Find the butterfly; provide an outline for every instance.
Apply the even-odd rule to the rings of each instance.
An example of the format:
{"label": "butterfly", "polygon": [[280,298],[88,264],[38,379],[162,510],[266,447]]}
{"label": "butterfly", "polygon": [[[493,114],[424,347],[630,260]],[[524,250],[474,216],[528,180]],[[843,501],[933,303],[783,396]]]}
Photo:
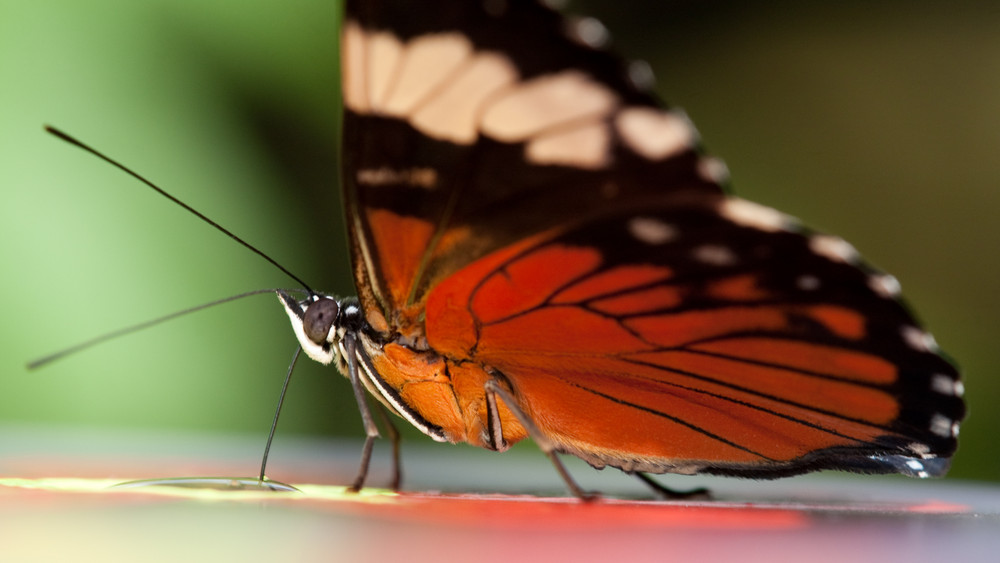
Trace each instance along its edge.
{"label": "butterfly", "polygon": [[714,474],[769,479],[825,469],[931,477],[947,472],[965,410],[960,376],[902,302],[896,279],[868,266],[842,238],[811,231],[778,211],[728,194],[726,166],[701,150],[696,130],[684,114],[656,99],[646,66],[628,62],[604,48],[605,31],[593,18],[569,19],[536,0],[437,0],[416,5],[394,1],[348,0],[341,32],[343,108],[343,185],[356,299],[311,294],[303,300],[278,292],[303,350],[316,361],[335,365],[352,383],[368,435],[356,487],[363,485],[373,441],[378,435],[365,394],[435,440],[501,451],[529,437],[551,458],[574,494],[584,495],[562,466],[557,454],[571,454],[598,468],[609,466],[631,473]]}

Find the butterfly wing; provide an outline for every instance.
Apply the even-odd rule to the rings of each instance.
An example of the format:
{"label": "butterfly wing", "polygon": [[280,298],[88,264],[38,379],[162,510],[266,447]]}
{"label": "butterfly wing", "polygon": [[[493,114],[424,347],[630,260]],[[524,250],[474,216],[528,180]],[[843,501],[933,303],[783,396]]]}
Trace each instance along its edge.
{"label": "butterfly wing", "polygon": [[665,111],[643,84],[642,66],[631,66],[597,47],[591,21],[570,26],[560,15],[532,1],[477,2],[446,0],[416,5],[402,2],[349,1],[342,33],[345,198],[357,288],[372,325],[388,332],[414,330],[429,289],[452,273],[486,253],[552,227],[577,222],[610,205],[682,191],[721,194],[717,167],[698,153],[695,131],[681,114]]}
{"label": "butterfly wing", "polygon": [[627,470],[717,473],[769,477],[827,468],[875,472],[902,472],[920,476],[942,474],[956,446],[958,423],[965,411],[956,374],[897,298],[894,279],[865,267],[844,240],[807,232],[773,210],[733,198],[712,198],[616,212],[582,225],[555,231],[486,256],[449,277],[431,292],[426,315],[429,344],[448,357],[477,362],[506,381],[522,409],[551,441],[595,465],[611,465]]}
{"label": "butterfly wing", "polygon": [[550,440],[593,464],[640,470],[777,476],[827,467],[928,476],[944,473],[964,410],[958,376],[896,297],[894,279],[866,268],[842,240],[805,232],[775,211],[723,196],[721,167],[700,153],[692,125],[651,96],[639,70],[599,48],[601,33],[590,20],[571,22],[533,1],[482,2],[444,0],[412,6],[402,2],[348,1],[343,33],[345,197],[357,287],[370,326],[410,350],[440,354],[456,372],[474,365],[506,385],[522,410]]}

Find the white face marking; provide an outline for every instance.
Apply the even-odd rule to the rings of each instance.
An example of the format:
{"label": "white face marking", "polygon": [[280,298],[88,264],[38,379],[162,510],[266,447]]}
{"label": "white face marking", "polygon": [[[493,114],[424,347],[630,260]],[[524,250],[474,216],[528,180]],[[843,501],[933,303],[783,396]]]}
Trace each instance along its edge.
{"label": "white face marking", "polygon": [[[304,332],[303,322],[293,310],[279,297],[279,301],[281,301],[289,318],[294,332],[304,352],[312,359],[324,365],[328,365],[333,362],[337,355],[337,346],[330,346],[325,350],[323,346],[312,341]],[[331,343],[335,340],[337,325],[333,325],[330,332],[327,337],[327,341]]]}
{"label": "white face marking", "polygon": [[678,234],[677,228],[655,217],[632,217],[628,222],[627,226],[629,233],[637,239],[645,243],[655,245],[660,245],[675,239]]}
{"label": "white face marking", "polygon": [[960,381],[957,381],[946,375],[940,374],[936,374],[931,377],[930,386],[932,390],[940,394],[948,396],[962,396],[962,385]]}
{"label": "white face marking", "polygon": [[554,74],[541,76],[520,84],[510,92],[498,97],[486,110],[482,118],[481,126],[484,133],[501,141],[512,142],[527,140],[543,131],[572,121],[583,120],[596,121],[611,112],[617,101],[617,96],[606,87],[592,80],[588,75],[576,70],[567,70]]}
{"label": "white face marking", "polygon": [[716,266],[728,266],[737,263],[738,258],[729,248],[719,245],[706,244],[695,248],[692,254],[694,259],[704,263]]}
{"label": "white face marking", "polygon": [[809,240],[810,249],[815,253],[836,262],[847,263],[855,263],[858,259],[858,254],[854,247],[842,238],[828,235],[814,235]]}
{"label": "white face marking", "polygon": [[607,127],[601,123],[595,123],[537,137],[529,142],[526,148],[526,155],[529,160],[538,164],[551,164],[570,165],[586,169],[601,169],[610,163],[610,138]]}
{"label": "white face marking", "polygon": [[742,199],[730,197],[724,200],[721,205],[719,211],[724,217],[739,225],[756,228],[765,231],[774,232],[782,230],[788,230],[794,223],[792,219],[777,210]]}
{"label": "white face marking", "polygon": [[490,96],[515,82],[518,77],[517,72],[505,56],[488,52],[483,52],[474,56],[472,60],[462,67],[457,75],[449,79],[442,90],[435,93],[410,119],[413,126],[433,137],[459,144],[472,144],[478,136],[478,119],[484,105]]}
{"label": "white face marking", "polygon": [[696,166],[699,177],[709,182],[721,185],[729,181],[729,170],[725,163],[719,158],[704,156],[699,159]]}
{"label": "white face marking", "polygon": [[935,434],[946,438],[953,437],[953,421],[940,414],[934,414],[930,421],[930,431]]}
{"label": "white face marking", "polygon": [[693,146],[695,138],[694,128],[683,115],[673,112],[666,112],[656,108],[644,107],[630,107],[620,111],[615,120],[615,125],[625,144],[638,154],[650,160],[661,160],[682,152]]}
{"label": "white face marking", "polygon": [[599,49],[605,46],[610,38],[610,34],[602,23],[598,20],[592,17],[582,17],[570,22],[568,32],[569,37],[577,42],[593,49]]}
{"label": "white face marking", "polygon": [[870,277],[868,281],[871,288],[880,296],[886,298],[896,298],[900,295],[901,289],[899,282],[894,276],[887,274],[877,274]]}
{"label": "white face marking", "polygon": [[796,286],[801,290],[806,291],[812,291],[818,289],[820,286],[820,280],[816,276],[810,275],[803,275],[798,277],[795,281]]}

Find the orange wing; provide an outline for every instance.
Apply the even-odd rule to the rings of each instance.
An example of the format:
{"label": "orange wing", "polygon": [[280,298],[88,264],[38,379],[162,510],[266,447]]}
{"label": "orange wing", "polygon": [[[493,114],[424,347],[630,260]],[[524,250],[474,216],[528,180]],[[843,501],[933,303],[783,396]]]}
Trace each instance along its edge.
{"label": "orange wing", "polygon": [[955,447],[958,422],[965,412],[955,369],[943,359],[896,297],[894,279],[864,267],[843,240],[801,232],[774,211],[739,200],[722,198],[611,214],[576,228],[552,231],[495,252],[458,271],[432,290],[425,315],[429,346],[455,363],[476,362],[508,384],[522,409],[551,441],[596,466],[611,465],[627,470],[717,473],[769,477],[827,468],[926,475],[942,474]]}

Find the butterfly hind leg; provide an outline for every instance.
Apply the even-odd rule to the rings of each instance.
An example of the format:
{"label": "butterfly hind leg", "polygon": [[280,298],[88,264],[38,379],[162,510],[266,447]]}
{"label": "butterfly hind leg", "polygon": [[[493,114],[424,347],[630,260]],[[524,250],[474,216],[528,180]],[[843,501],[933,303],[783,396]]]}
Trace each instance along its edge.
{"label": "butterfly hind leg", "polygon": [[402,479],[402,471],[400,450],[401,436],[397,428],[393,422],[386,407],[380,403],[376,402],[375,405],[384,429],[391,444],[393,465],[392,468],[392,478],[390,482],[390,489],[397,492],[400,488]]}
{"label": "butterfly hind leg", "polygon": [[558,448],[538,428],[531,419],[520,407],[510,392],[499,385],[496,380],[488,380],[484,386],[488,415],[488,432],[494,449],[502,451],[510,447],[503,438],[497,401],[498,396],[505,405],[515,416],[535,443],[551,461],[573,495],[585,501],[591,501],[600,497],[598,493],[586,491],[573,479],[558,456]]}
{"label": "butterfly hind leg", "polygon": [[709,489],[703,487],[684,491],[676,491],[665,486],[656,481],[646,473],[631,470],[628,474],[636,477],[649,487],[658,495],[665,499],[672,500],[699,500],[710,499],[711,495]]}

